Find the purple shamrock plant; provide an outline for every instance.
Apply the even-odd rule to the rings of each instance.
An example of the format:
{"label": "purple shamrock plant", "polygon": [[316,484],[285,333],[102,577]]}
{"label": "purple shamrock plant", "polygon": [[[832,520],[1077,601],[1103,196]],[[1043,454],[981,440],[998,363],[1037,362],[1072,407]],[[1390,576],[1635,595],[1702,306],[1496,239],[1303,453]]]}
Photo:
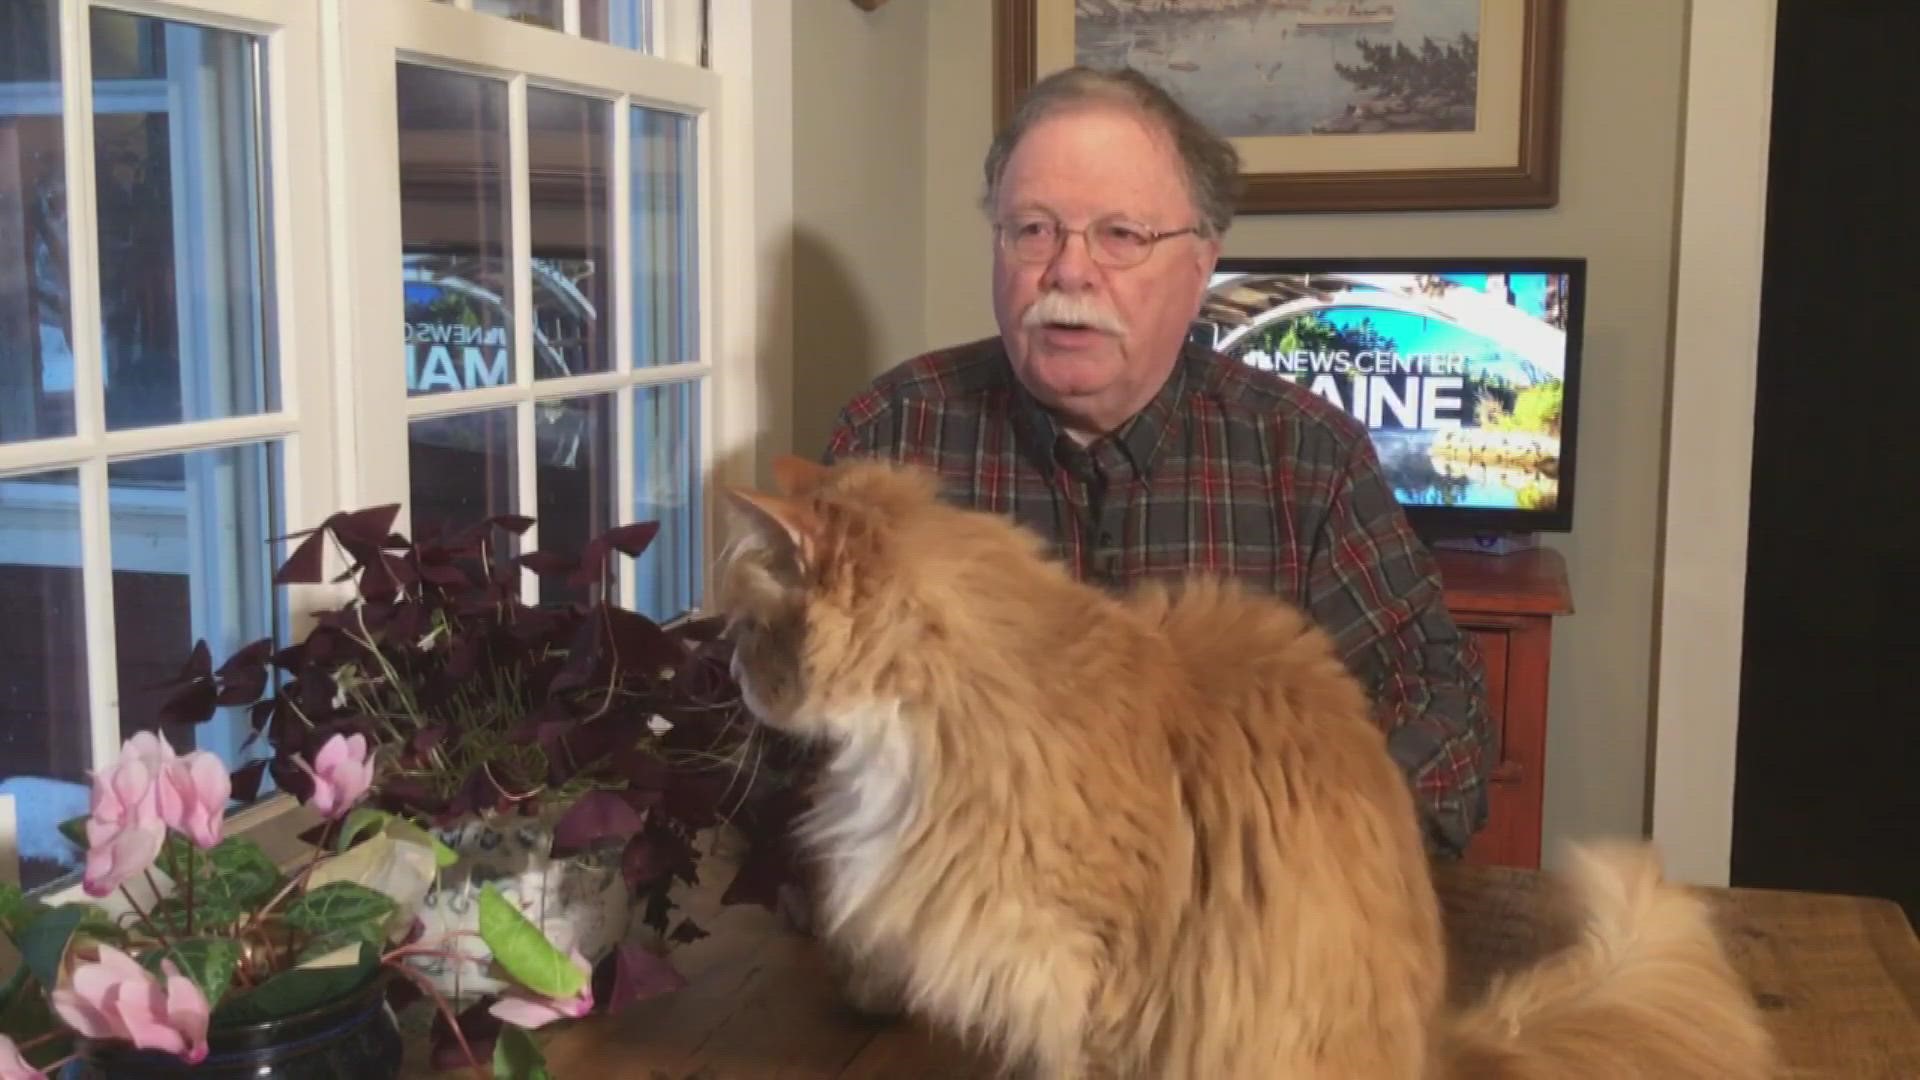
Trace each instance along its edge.
{"label": "purple shamrock plant", "polygon": [[[168,687],[162,723],[202,724],[220,707],[247,707],[255,740],[264,740],[272,754],[232,773],[234,798],[253,799],[268,773],[278,788],[315,807],[337,804],[337,784],[353,770],[327,747],[336,737],[363,740],[372,752],[367,805],[405,826],[442,830],[470,821],[556,814],[552,856],[617,848],[622,875],[652,938],[615,947],[586,973],[594,993],[552,1007],[561,1015],[609,1011],[685,984],[667,957],[674,947],[706,936],[670,895],[675,884],[697,885],[709,831],[725,823],[740,832],[746,852],[721,900],[775,905],[778,888],[796,871],[788,834],[803,753],[749,719],[730,673],[730,650],[716,619],[691,616],[664,625],[612,601],[615,558],[640,558],[658,531],[654,522],[620,525],[591,540],[578,555],[548,550],[509,554],[534,519],[499,515],[457,530],[424,529],[414,540],[394,532],[396,504],[333,515],[304,533],[273,579],[280,585],[324,584],[329,551],[343,568],[330,581],[353,586],[346,601],[316,613],[304,639],[282,648],[265,639],[243,646],[216,668],[203,641]],[[525,1001],[493,998],[435,1021],[436,1061],[462,1060],[501,1032],[496,1005],[512,1016],[531,1016]],[[583,600],[535,605],[523,601],[522,573],[560,581]]]}

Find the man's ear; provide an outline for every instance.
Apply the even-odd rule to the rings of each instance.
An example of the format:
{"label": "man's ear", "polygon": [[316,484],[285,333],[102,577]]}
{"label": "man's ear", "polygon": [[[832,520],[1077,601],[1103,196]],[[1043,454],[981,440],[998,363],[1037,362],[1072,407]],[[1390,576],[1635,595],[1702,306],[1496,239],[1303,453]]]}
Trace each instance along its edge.
{"label": "man's ear", "polygon": [[780,491],[789,496],[804,497],[816,489],[827,472],[826,467],[814,461],[793,455],[779,455],[772,463],[772,469],[776,484]]}
{"label": "man's ear", "polygon": [[802,570],[811,566],[817,552],[820,523],[817,515],[804,503],[791,498],[767,494],[734,487],[726,487],[725,493],[749,526],[756,530],[773,550],[790,553]]}

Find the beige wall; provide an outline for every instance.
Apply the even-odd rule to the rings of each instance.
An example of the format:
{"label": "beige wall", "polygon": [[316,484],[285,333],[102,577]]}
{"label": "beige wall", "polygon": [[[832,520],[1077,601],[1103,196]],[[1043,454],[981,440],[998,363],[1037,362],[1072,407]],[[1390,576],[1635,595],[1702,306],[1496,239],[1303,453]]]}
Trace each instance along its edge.
{"label": "beige wall", "polygon": [[[1320,255],[1565,254],[1591,259],[1575,532],[1549,540],[1568,557],[1578,613],[1558,623],[1554,653],[1545,819],[1548,847],[1569,836],[1643,832],[1663,413],[1667,369],[1685,6],[1665,0],[1569,4],[1561,203],[1546,211],[1289,216],[1240,219],[1229,237],[1228,252]],[[921,347],[991,333],[986,235],[977,208],[979,159],[991,134],[991,5],[982,0],[898,0],[872,16],[846,17],[853,5],[800,0],[796,22],[796,216],[841,258],[836,282],[849,296],[821,287],[812,296],[843,300],[829,308],[796,298],[796,433],[824,431],[836,395]],[[893,202],[851,222],[841,216],[848,187],[879,188]],[[848,117],[816,112],[864,94],[887,98],[851,105]],[[896,308],[908,293],[919,296],[919,320]],[[844,65],[858,56],[874,66],[858,77]],[[919,161],[902,159],[907,146],[919,147]]]}
{"label": "beige wall", "polygon": [[845,0],[796,0],[793,15],[794,226],[792,259],[794,320],[794,449],[810,456],[822,448],[837,407],[892,357],[903,357],[925,341],[922,312],[926,189],[921,132],[927,121],[928,5],[922,0],[902,0],[867,14]]}

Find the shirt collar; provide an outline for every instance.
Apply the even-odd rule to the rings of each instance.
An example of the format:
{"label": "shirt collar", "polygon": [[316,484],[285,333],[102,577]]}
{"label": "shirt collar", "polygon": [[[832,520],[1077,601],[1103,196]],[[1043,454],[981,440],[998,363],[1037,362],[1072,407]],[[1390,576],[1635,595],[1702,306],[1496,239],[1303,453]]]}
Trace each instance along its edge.
{"label": "shirt collar", "polygon": [[1184,348],[1163,385],[1144,408],[1112,432],[1083,447],[1076,443],[1048,409],[1039,403],[1014,376],[1003,346],[999,353],[1012,391],[1014,422],[1030,456],[1043,466],[1060,466],[1079,476],[1092,464],[1106,477],[1141,478],[1148,476],[1160,452],[1180,429],[1191,364],[1190,348]]}

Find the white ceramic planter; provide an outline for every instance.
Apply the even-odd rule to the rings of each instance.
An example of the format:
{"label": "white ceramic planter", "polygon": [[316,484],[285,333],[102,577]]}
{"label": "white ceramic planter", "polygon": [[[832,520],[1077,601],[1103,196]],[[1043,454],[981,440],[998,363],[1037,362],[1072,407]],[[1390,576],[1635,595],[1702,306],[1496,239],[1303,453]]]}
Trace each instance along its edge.
{"label": "white ceramic planter", "polygon": [[537,817],[496,816],[434,831],[459,857],[427,894],[419,914],[425,925],[424,941],[440,942],[448,932],[468,934],[446,941],[446,948],[473,959],[462,963],[443,957],[413,957],[410,961],[451,1001],[463,1001],[505,989],[504,983],[489,976],[491,953],[478,936],[478,894],[489,884],[512,902],[563,951],[577,947],[588,960],[597,962],[626,936],[634,904],[620,872],[620,848],[590,851],[559,859],[551,857],[552,827],[566,808],[558,806]]}

